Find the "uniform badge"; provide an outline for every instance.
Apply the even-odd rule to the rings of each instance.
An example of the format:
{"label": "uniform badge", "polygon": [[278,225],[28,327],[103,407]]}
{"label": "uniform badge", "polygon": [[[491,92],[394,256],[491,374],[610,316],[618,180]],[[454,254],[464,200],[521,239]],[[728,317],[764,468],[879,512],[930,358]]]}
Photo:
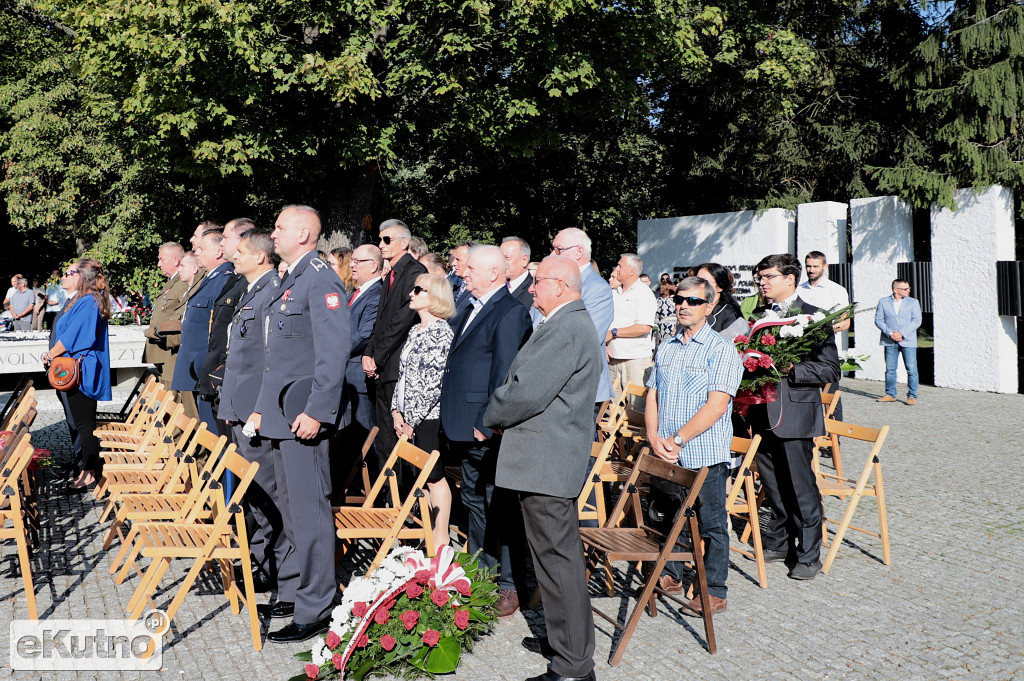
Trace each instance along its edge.
{"label": "uniform badge", "polygon": [[325,295],[326,304],[328,309],[338,309],[340,306],[340,296],[336,293],[329,293]]}
{"label": "uniform badge", "polygon": [[282,295],[282,301],[286,303],[289,299],[291,294],[291,289],[289,288],[290,289],[286,289]]}
{"label": "uniform badge", "polygon": [[310,261],[310,265],[314,267],[314,269],[318,272],[328,266],[322,260],[318,258],[312,258]]}

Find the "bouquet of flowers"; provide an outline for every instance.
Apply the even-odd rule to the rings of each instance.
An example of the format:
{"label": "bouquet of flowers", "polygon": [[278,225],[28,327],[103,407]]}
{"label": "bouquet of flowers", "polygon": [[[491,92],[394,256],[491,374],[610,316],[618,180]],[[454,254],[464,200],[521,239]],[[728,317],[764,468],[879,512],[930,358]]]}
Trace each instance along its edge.
{"label": "bouquet of flowers", "polygon": [[864,369],[861,363],[869,359],[870,355],[863,353],[858,353],[853,350],[842,350],[840,349],[838,353],[841,364],[840,370],[844,372],[849,371],[859,371]]}
{"label": "bouquet of flowers", "polygon": [[463,647],[470,650],[473,640],[490,631],[496,620],[495,602],[498,598],[495,571],[481,568],[475,557],[444,546],[430,559],[420,551],[405,547],[396,547],[376,571],[369,575],[353,579],[345,590],[341,605],[334,609],[327,637],[318,637],[310,652],[295,656],[306,663],[303,673],[290,681],[351,677],[359,681],[369,675],[386,675],[412,677],[453,672],[457,668]]}
{"label": "bouquet of flowers", "polygon": [[833,325],[840,318],[852,314],[855,308],[854,304],[827,314],[819,311],[811,315],[799,314],[784,317],[769,309],[760,319],[750,320],[750,333],[737,336],[734,341],[740,354],[745,371],[737,394],[733,402],[735,411],[745,417],[751,405],[774,401],[777,397],[776,385],[783,379],[782,370],[791,364],[796,364],[805,358],[816,344],[834,332]]}

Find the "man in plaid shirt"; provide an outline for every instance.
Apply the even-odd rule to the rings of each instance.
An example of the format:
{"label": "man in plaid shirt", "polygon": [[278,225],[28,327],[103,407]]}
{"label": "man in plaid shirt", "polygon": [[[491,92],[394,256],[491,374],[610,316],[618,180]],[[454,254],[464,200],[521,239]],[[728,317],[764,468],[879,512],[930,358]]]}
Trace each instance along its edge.
{"label": "man in plaid shirt", "polygon": [[[712,614],[726,610],[729,542],[727,512],[725,506],[732,428],[730,417],[731,401],[739,386],[743,368],[734,345],[714,331],[705,321],[715,292],[711,284],[697,277],[688,277],[680,283],[675,298],[679,329],[676,335],[664,340],[658,350],[649,380],[645,416],[648,438],[655,456],[689,469],[710,468],[699,495],[698,526],[705,545],[704,562]],[[658,584],[669,594],[682,591],[680,563],[669,563]],[[683,614],[698,615],[702,613],[699,595],[695,595]],[[674,518],[666,516],[665,521],[670,524]]]}

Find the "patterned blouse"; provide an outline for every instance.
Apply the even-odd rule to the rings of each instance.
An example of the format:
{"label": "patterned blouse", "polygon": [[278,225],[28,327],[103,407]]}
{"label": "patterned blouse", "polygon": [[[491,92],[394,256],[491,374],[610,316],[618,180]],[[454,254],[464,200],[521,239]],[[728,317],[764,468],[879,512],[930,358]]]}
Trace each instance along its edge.
{"label": "patterned blouse", "polygon": [[393,397],[391,408],[400,412],[405,422],[415,429],[424,420],[440,419],[440,399],[443,375],[449,351],[455,335],[447,321],[442,319],[431,322],[426,328],[416,325],[410,332],[400,356],[400,373],[398,386]]}
{"label": "patterned blouse", "polygon": [[676,309],[673,296],[666,297],[659,297],[656,317],[658,334],[662,340],[669,338],[675,334],[677,322]]}

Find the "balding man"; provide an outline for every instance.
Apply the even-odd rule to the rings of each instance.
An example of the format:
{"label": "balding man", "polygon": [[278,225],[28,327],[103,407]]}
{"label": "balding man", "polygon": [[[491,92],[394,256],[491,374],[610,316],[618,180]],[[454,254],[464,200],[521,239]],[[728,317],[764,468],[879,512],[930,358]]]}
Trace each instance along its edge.
{"label": "balding man", "polygon": [[168,281],[157,297],[153,306],[150,324],[146,332],[147,342],[144,352],[144,361],[156,365],[159,380],[166,384],[172,379],[180,341],[180,321],[185,309],[189,284],[180,277],[178,273],[184,252],[182,246],[175,242],[169,242],[162,245],[158,252],[158,266],[163,274],[168,277]]}
{"label": "balding man", "polygon": [[494,475],[500,437],[484,425],[483,416],[489,398],[503,382],[513,359],[530,333],[531,323],[527,309],[509,294],[506,283],[507,266],[501,250],[494,246],[474,246],[469,252],[462,276],[471,297],[471,304],[454,317],[454,338],[448,355],[441,398],[441,425],[451,453],[461,459],[463,479],[461,494],[468,518],[467,542],[470,553],[483,548],[479,561],[488,567],[499,566],[499,617],[509,617],[519,609],[519,601],[514,577],[519,580],[525,567],[521,532],[517,531],[519,512],[512,500],[504,491],[495,490]]}
{"label": "balding man", "polygon": [[[226,277],[215,303],[209,332],[207,352],[199,380],[199,400],[210,403],[212,413],[216,413],[218,408],[220,388],[223,382],[228,340],[228,329],[239,300],[248,287],[246,277],[232,269],[232,273]],[[242,233],[255,228],[255,224],[250,218],[237,218],[228,222],[224,227],[224,237],[221,244],[224,259],[233,265]],[[218,420],[216,424],[220,434],[231,437],[231,428],[222,420]]]}
{"label": "balding man", "polygon": [[512,296],[529,309],[533,306],[533,298],[529,288],[534,280],[528,269],[531,253],[530,245],[520,237],[510,236],[503,239],[500,247],[508,268],[507,275],[509,290]]}
{"label": "balding man", "polygon": [[614,398],[606,356],[605,340],[612,323],[614,315],[614,305],[611,289],[607,282],[596,272],[591,264],[591,240],[582,230],[575,228],[567,228],[557,234],[552,243],[552,254],[569,258],[577,265],[581,276],[581,298],[595,326],[602,365],[600,382],[595,394],[595,402],[600,403]]}
{"label": "balding man", "polygon": [[[374,381],[377,424],[392,424],[391,404],[399,376],[400,352],[412,327],[418,320],[418,314],[409,307],[409,295],[418,276],[426,272],[426,268],[415,260],[408,252],[411,236],[409,229],[401,220],[391,219],[381,224],[379,246],[383,259],[390,264],[390,270],[384,278],[377,316],[372,333],[363,352],[362,365],[365,375]],[[377,469],[382,469],[384,463],[397,443],[397,436],[393,428],[383,427],[376,439]]]}
{"label": "balding man", "polygon": [[533,285],[534,304],[542,316],[539,325],[513,361],[504,384],[496,390],[484,414],[484,424],[503,433],[497,465],[496,485],[519,493],[525,526],[543,602],[547,629],[547,638],[526,638],[522,644],[530,650],[550,656],[549,671],[528,681],[594,680],[594,625],[586,581],[586,568],[577,515],[577,500],[589,471],[591,444],[594,438],[593,399],[601,375],[602,357],[596,343],[592,341],[593,324],[581,299],[581,274],[576,261],[551,255],[540,264]]}
{"label": "balding man", "polygon": [[270,440],[279,506],[283,518],[285,547],[278,569],[279,602],[261,608],[262,614],[275,618],[294,617],[291,623],[267,636],[272,643],[302,642],[327,631],[336,585],[334,578],[335,537],[330,499],[329,437],[341,421],[345,372],[339,370],[338,359],[348,357],[351,340],[350,317],[343,285],[336,273],[317,256],[316,247],[322,228],[318,212],[307,206],[287,206],[278,217],[272,234],[275,251],[288,266],[283,280],[271,278],[265,341],[267,361],[255,411],[249,418],[260,435]]}
{"label": "balding man", "polygon": [[[657,323],[657,300],[651,290],[640,280],[643,264],[638,255],[631,253],[623,253],[612,274],[621,282],[621,292],[613,297],[614,307],[613,323],[605,338],[612,386],[617,398],[621,395],[629,384],[641,387],[645,385],[645,371],[652,366],[654,343],[652,331]],[[636,407],[635,398],[630,397],[630,406]]]}

